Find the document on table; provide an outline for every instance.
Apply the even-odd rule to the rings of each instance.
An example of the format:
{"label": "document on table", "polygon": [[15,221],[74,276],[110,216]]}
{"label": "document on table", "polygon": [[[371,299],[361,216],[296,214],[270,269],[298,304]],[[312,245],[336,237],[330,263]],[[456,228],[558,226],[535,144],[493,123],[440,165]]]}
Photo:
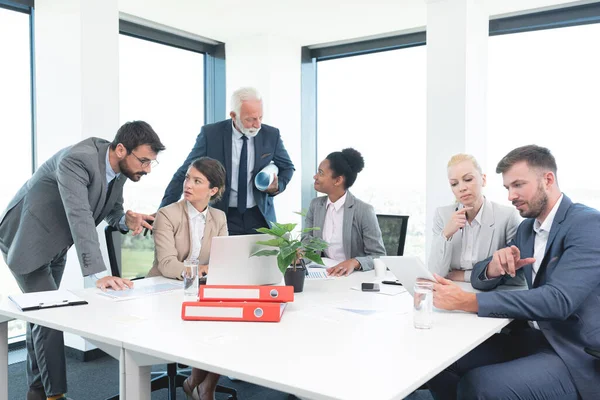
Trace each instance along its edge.
{"label": "document on table", "polygon": [[312,262],[307,265],[308,270],[308,274],[306,279],[313,280],[323,280],[334,279],[335,277],[328,275],[326,271],[327,268],[337,265],[339,262],[335,260],[326,257],[322,257],[324,264],[319,264]]}
{"label": "document on table", "polygon": [[28,311],[67,306],[82,305],[89,303],[67,290],[54,290],[52,291],[47,291],[10,295],[9,298],[21,311]]}
{"label": "document on table", "polygon": [[172,282],[164,282],[152,285],[146,285],[118,291],[112,289],[108,289],[104,292],[99,292],[98,294],[109,297],[116,300],[125,300],[137,298],[145,296],[177,290],[182,290],[183,283],[178,281],[174,281]]}

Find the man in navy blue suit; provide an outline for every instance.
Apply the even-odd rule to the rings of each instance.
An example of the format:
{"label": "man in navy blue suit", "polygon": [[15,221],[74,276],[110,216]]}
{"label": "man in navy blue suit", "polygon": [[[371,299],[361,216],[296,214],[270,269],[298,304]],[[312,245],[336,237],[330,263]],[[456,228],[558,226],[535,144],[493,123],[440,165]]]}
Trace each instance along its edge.
{"label": "man in navy blue suit", "polygon": [[[207,156],[218,160],[225,166],[227,178],[224,196],[212,206],[224,211],[227,216],[229,235],[254,234],[257,228],[268,227],[270,222],[276,222],[273,197],[284,191],[294,172],[294,166],[284,146],[278,129],[262,123],[263,111],[262,98],[255,88],[245,87],[237,90],[232,94],[230,115],[231,119],[203,126],[192,150],[182,165],[175,174],[166,189],[160,208],[180,200],[186,172],[192,161],[200,157]],[[278,167],[278,171],[269,187],[264,192],[257,189],[254,184],[255,175],[272,162]]]}
{"label": "man in navy blue suit", "polygon": [[512,318],[522,323],[520,329],[515,327],[508,333],[496,334],[431,380],[428,385],[436,399],[600,399],[600,361],[584,352],[585,347],[600,348],[600,212],[581,204],[574,203],[560,191],[557,180],[556,161],[548,149],[530,144],[511,151],[498,164],[496,172],[502,173],[504,185],[508,190],[509,199],[525,219],[518,228],[516,236],[510,246],[495,252],[492,257],[475,265],[471,280],[473,287],[484,291],[493,289],[518,275],[524,275],[530,290],[485,292],[476,294],[464,292],[452,282],[436,275],[438,283],[434,284],[434,305],[441,309],[475,312],[481,317]]}

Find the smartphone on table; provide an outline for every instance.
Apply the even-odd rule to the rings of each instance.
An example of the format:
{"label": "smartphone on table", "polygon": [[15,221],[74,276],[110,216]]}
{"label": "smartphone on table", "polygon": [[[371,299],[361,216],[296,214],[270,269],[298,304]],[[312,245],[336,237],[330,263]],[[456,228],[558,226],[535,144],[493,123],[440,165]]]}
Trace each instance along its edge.
{"label": "smartphone on table", "polygon": [[368,283],[366,282],[361,284],[361,290],[367,292],[379,292],[380,290],[379,284],[377,283]]}

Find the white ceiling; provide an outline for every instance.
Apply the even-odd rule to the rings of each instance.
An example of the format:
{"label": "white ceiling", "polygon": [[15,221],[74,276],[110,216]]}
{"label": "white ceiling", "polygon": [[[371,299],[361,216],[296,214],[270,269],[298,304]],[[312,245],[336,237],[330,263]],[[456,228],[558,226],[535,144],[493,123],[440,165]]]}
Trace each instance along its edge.
{"label": "white ceiling", "polygon": [[[119,8],[121,12],[204,37],[224,42],[231,41],[241,37],[264,35],[276,35],[296,42],[300,45],[314,45],[381,36],[421,29],[426,25],[426,2],[438,0],[256,0],[248,1],[230,0],[119,0]],[[590,3],[595,1],[543,0],[479,0],[484,2],[490,16],[518,14],[531,10],[560,7],[566,5]]]}

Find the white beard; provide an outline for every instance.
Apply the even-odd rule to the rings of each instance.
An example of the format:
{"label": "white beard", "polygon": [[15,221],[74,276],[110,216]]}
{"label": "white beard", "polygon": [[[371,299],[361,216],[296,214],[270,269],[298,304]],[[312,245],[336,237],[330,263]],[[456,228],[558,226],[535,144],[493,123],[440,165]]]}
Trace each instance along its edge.
{"label": "white beard", "polygon": [[249,137],[252,137],[256,136],[259,132],[261,128],[256,129],[254,128],[245,128],[242,123],[240,118],[236,116],[236,122],[237,128],[240,132],[241,133]]}

